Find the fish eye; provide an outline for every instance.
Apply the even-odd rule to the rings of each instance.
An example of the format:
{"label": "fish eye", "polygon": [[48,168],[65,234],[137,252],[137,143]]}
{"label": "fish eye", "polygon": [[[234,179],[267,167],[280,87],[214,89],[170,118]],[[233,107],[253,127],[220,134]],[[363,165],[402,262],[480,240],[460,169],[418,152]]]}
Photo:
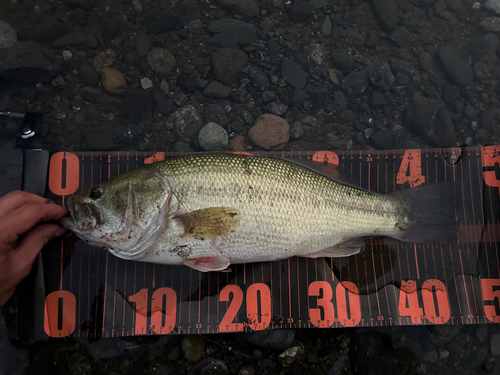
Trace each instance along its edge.
{"label": "fish eye", "polygon": [[90,194],[89,193],[90,198],[94,199],[98,199],[102,196],[103,192],[103,190],[101,186],[95,186],[95,187],[91,189]]}

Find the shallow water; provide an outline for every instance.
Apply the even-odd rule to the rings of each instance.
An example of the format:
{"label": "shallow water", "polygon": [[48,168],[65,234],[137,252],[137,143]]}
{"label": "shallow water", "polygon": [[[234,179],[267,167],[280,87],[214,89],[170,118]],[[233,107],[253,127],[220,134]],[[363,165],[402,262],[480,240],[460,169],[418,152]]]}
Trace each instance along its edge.
{"label": "shallow water", "polygon": [[[273,292],[271,327],[288,327],[259,334],[225,333],[196,335],[207,326],[200,323],[199,310],[219,322],[218,303],[207,302],[227,284],[236,284],[247,292],[246,267],[236,267],[232,274],[217,276],[217,285],[184,269],[178,271],[141,264],[139,274],[134,262],[117,261],[94,249],[89,251],[72,236],[52,245],[43,253],[44,275],[33,276],[20,289],[31,294],[42,276],[44,292],[20,301],[20,311],[34,313],[24,315],[11,306],[4,311],[12,340],[8,340],[5,321],[0,322],[0,374],[211,374],[388,374],[462,374],[499,373],[500,329],[494,324],[476,324],[498,319],[498,190],[500,179],[498,153],[460,148],[500,144],[498,109],[498,4],[494,1],[361,1],[205,0],[107,0],[1,0],[0,19],[0,113],[0,149],[16,138],[18,147],[74,152],[84,165],[83,150],[94,163],[73,180],[71,154],[61,154],[60,173],[50,172],[48,195],[59,200],[119,171],[118,164],[139,166],[148,155],[155,161],[165,152],[226,151],[253,152],[266,150],[280,157],[282,150],[310,156],[309,150],[335,150],[340,159],[335,169],[320,163],[315,166],[357,186],[382,193],[431,181],[451,176],[462,185],[464,202],[457,215],[461,230],[460,246],[448,249],[429,247],[403,249],[390,242],[373,242],[363,254],[348,260],[289,261],[268,266],[252,266],[252,276],[285,294],[285,300]],[[339,284],[362,299],[362,317],[355,328],[344,328],[339,319],[332,324],[319,312],[318,324],[335,328],[314,328],[298,320],[321,303],[310,299],[309,274],[337,290]],[[103,336],[136,334],[139,320],[150,334],[152,307],[137,314],[141,288],[156,288],[160,285],[174,290],[189,318],[168,335],[99,338]],[[44,294],[61,289],[71,290],[76,299],[78,323],[75,327],[60,318],[69,294],[52,301],[50,326],[43,320]],[[445,283],[450,312],[446,325],[407,326],[415,319],[429,325],[429,312],[423,320],[416,312],[432,299],[435,306],[442,307],[441,284]],[[384,162],[392,149],[428,149],[417,169],[412,155],[397,151],[397,165]],[[409,293],[407,317],[401,321],[400,288]],[[22,164],[10,150],[10,174]],[[72,338],[48,338],[47,332],[64,333],[73,332]],[[297,280],[286,280],[290,268],[297,269]],[[316,299],[321,300],[329,288],[322,284]],[[356,309],[347,303],[346,313],[352,320]],[[156,286],[146,279],[152,272],[158,280]],[[122,282],[134,283],[134,288],[117,287]],[[164,317],[158,320],[161,327],[170,327]],[[349,155],[362,161],[349,165]],[[234,316],[244,320],[246,314],[236,311]],[[129,161],[133,156],[143,158],[136,164]],[[435,317],[448,316],[436,308]],[[9,179],[14,187],[20,178]],[[285,288],[297,281],[297,288]]]}

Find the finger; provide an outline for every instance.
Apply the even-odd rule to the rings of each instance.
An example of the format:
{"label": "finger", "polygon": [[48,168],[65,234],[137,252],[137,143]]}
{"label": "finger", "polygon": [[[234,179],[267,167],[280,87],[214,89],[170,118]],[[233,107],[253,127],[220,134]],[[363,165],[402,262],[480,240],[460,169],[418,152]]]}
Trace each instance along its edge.
{"label": "finger", "polygon": [[8,214],[14,211],[20,207],[24,205],[35,204],[40,204],[49,202],[52,203],[51,201],[47,199],[34,194],[33,194],[18,190],[11,192],[0,198],[0,217],[3,217]]}
{"label": "finger", "polygon": [[31,270],[32,265],[42,248],[53,238],[64,233],[64,228],[56,224],[44,224],[37,227],[30,231],[25,237],[12,255],[12,264],[16,264],[16,270],[20,275],[22,279],[27,276]]}
{"label": "finger", "polygon": [[41,203],[22,206],[9,215],[8,221],[0,222],[0,242],[6,245],[10,244],[16,240],[20,234],[23,234],[40,222],[44,222],[52,220],[58,220],[68,214],[67,210],[55,204],[47,204]]}

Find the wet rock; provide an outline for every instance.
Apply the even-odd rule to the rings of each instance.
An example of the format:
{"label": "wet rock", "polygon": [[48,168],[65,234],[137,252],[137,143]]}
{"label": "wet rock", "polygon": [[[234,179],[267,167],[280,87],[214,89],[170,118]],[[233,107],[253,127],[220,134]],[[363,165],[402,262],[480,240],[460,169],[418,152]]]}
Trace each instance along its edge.
{"label": "wet rock", "polygon": [[283,79],[295,88],[300,89],[305,88],[307,80],[307,73],[296,63],[292,60],[284,58],[282,64],[281,70]]}
{"label": "wet rock", "polygon": [[235,80],[237,75],[246,67],[248,58],[246,53],[236,48],[220,48],[212,55],[212,61],[214,68],[214,72],[217,80],[224,84],[232,84]]}
{"label": "wet rock", "polygon": [[34,42],[17,42],[12,47],[6,48],[0,48],[0,79],[21,83],[29,83],[50,82],[52,78],[56,74],[57,70],[56,66],[52,62],[55,58],[51,52],[38,44]]}
{"label": "wet rock", "polygon": [[222,361],[212,358],[207,357],[202,360],[188,368],[188,375],[230,375],[229,369],[227,367]]}
{"label": "wet rock", "polygon": [[194,137],[198,134],[202,127],[203,127],[204,123],[198,114],[193,106],[190,105],[179,109],[172,113],[170,120],[173,124],[173,125],[181,139],[187,142],[192,141]]}
{"label": "wet rock", "polygon": [[486,9],[493,12],[497,14],[500,14],[500,2],[497,0],[488,0],[484,5],[485,9]]}
{"label": "wet rock", "polygon": [[98,72],[100,72],[102,68],[112,66],[113,62],[116,57],[116,53],[112,50],[110,49],[106,49],[108,50],[102,51],[96,55],[93,61],[93,65],[94,69]]}
{"label": "wet rock", "polygon": [[80,74],[82,78],[82,79],[86,85],[97,87],[100,81],[99,74],[90,66],[85,64],[80,67]]}
{"label": "wet rock", "polygon": [[271,64],[276,65],[278,64],[279,60],[279,54],[281,50],[281,45],[274,39],[269,39],[267,42],[268,47],[269,51],[269,55]]}
{"label": "wet rock", "polygon": [[153,34],[157,34],[166,33],[174,29],[179,25],[178,21],[176,17],[172,15],[158,15],[150,14],[145,17],[144,22],[145,27],[147,33]]}
{"label": "wet rock", "polygon": [[263,71],[257,67],[256,67],[251,66],[248,72],[248,73],[251,84],[259,91],[264,91],[268,89],[270,85],[270,83],[269,79]]}
{"label": "wet rock", "polygon": [[140,135],[141,131],[139,126],[135,124],[128,124],[121,126],[117,127],[113,132],[113,142],[117,144],[123,144],[123,145],[136,143],[137,139]]}
{"label": "wet rock", "polygon": [[223,107],[219,105],[208,105],[205,109],[205,120],[208,124],[208,122],[213,122],[223,127],[227,128],[230,122]]}
{"label": "wet rock", "polygon": [[127,90],[127,82],[125,78],[121,72],[114,68],[106,67],[101,69],[102,85],[106,91],[112,94],[124,94]]}
{"label": "wet rock", "polygon": [[384,130],[379,130],[375,132],[370,136],[370,141],[378,148],[385,150],[394,148],[394,145],[392,141],[392,137],[390,133],[388,131]]}
{"label": "wet rock", "polygon": [[298,345],[295,345],[289,348],[283,352],[279,354],[278,359],[278,360],[284,368],[289,366],[296,361],[302,356],[305,354],[305,348],[303,344],[302,343],[298,343]]}
{"label": "wet rock", "polygon": [[[273,350],[279,351],[283,351],[289,348],[292,344],[295,337],[295,331],[288,329],[280,329],[278,330],[268,330],[245,333],[239,334],[239,338],[245,342],[260,347]],[[288,127],[286,121],[278,117],[279,120],[285,122]],[[261,117],[266,116],[270,116],[277,117],[272,115],[263,115]]]}
{"label": "wet rock", "polygon": [[147,77],[143,77],[139,79],[141,80],[140,81],[142,89],[147,90],[155,86],[154,85],[152,81],[152,80]]}
{"label": "wet rock", "polygon": [[341,49],[336,49],[332,51],[331,55],[334,62],[336,66],[344,72],[348,72],[352,71],[354,62],[354,58],[353,57],[347,50]]}
{"label": "wet rock", "polygon": [[494,371],[496,366],[496,362],[495,358],[489,357],[483,363],[482,367],[484,371],[490,373]]}
{"label": "wet rock", "polygon": [[89,11],[93,10],[95,4],[95,0],[66,0],[65,2],[68,7],[71,8],[81,8],[87,11]]}
{"label": "wet rock", "polygon": [[378,34],[374,30],[370,30],[367,34],[365,39],[364,44],[367,48],[374,48],[378,46],[379,44],[379,38]]}
{"label": "wet rock", "polygon": [[[173,151],[176,152],[194,152],[194,151],[187,142],[176,142],[173,147]],[[170,355],[169,356],[170,358]]]}
{"label": "wet rock", "polygon": [[500,32],[500,18],[498,17],[485,17],[480,23],[481,28],[485,31],[492,32]]}
{"label": "wet rock", "polygon": [[404,143],[404,149],[420,149],[421,147],[419,143],[415,141],[411,140],[406,140]]}
{"label": "wet rock", "polygon": [[385,95],[377,91],[372,91],[370,98],[370,103],[373,108],[379,108],[385,106],[389,104],[385,97]]}
{"label": "wet rock", "polygon": [[17,34],[14,28],[8,24],[8,23],[2,20],[0,20],[0,48],[5,48],[12,47],[17,41]]}
{"label": "wet rock", "polygon": [[209,44],[224,48],[243,48],[253,44],[256,40],[257,34],[257,30],[255,26],[235,19],[221,19],[211,22],[207,29],[210,32],[216,34],[209,40]]}
{"label": "wet rock", "polygon": [[409,30],[404,27],[399,27],[394,30],[394,32],[389,35],[389,39],[393,41],[397,46],[402,48],[405,47],[410,47],[414,45],[417,41],[417,36],[409,32]]}
{"label": "wet rock", "polygon": [[[418,104],[414,108],[413,116],[410,122],[412,131],[417,134],[425,138],[434,145],[438,147],[452,147],[455,143],[455,134],[452,121],[448,111],[445,106],[438,102],[428,101],[427,102]],[[446,331],[440,331],[438,328],[436,332],[444,335]],[[450,329],[450,335],[452,330]]]}
{"label": "wet rock", "polygon": [[143,91],[133,91],[125,94],[120,105],[119,116],[121,123],[127,124],[130,123],[140,123],[153,117],[154,109],[155,106],[152,93]]}
{"label": "wet rock", "polygon": [[415,73],[416,72],[415,68],[412,63],[402,59],[398,59],[394,58],[389,61],[392,71],[394,74],[398,73],[402,73],[406,75],[411,78]]}
{"label": "wet rock", "polygon": [[238,374],[239,375],[255,375],[256,373],[254,367],[250,366],[245,366],[241,368]]}
{"label": "wet rock", "polygon": [[230,92],[231,92],[231,88],[224,85],[216,81],[211,81],[204,90],[203,94],[210,97],[219,98],[223,98],[229,96]]}
{"label": "wet rock", "polygon": [[198,135],[198,141],[201,148],[205,151],[222,151],[227,149],[228,143],[228,133],[224,128],[217,124],[213,122],[209,122],[201,129]]}
{"label": "wet rock", "polygon": [[435,363],[438,359],[438,354],[436,350],[431,350],[427,352],[424,352],[422,356],[422,360],[429,363]]}
{"label": "wet rock", "polygon": [[239,134],[238,134],[229,141],[228,148],[231,151],[236,151],[243,152],[248,150],[248,146],[243,135]]}
{"label": "wet rock", "polygon": [[183,4],[181,10],[180,14],[176,17],[182,26],[187,26],[189,23],[198,19],[201,17],[201,11],[199,6],[198,5],[190,4]]}
{"label": "wet rock", "polygon": [[295,89],[290,93],[289,98],[289,105],[292,106],[299,106],[303,104],[306,99],[307,95],[307,94],[304,90],[300,89]]}
{"label": "wet rock", "polygon": [[176,60],[173,54],[169,50],[158,48],[148,52],[146,60],[148,64],[155,73],[161,76],[170,76],[174,71],[176,67]]}
{"label": "wet rock", "polygon": [[295,121],[290,128],[290,136],[291,138],[296,140],[301,138],[303,136],[304,132],[301,122]]}
{"label": "wet rock", "polygon": [[320,31],[323,37],[324,35],[325,37],[331,34],[332,30],[332,24],[329,16],[326,16],[324,21],[321,27]]}
{"label": "wet rock", "polygon": [[185,92],[189,93],[193,93],[196,91],[197,83],[196,79],[189,75],[183,74],[178,74],[176,82],[177,82],[177,86],[183,90]]}
{"label": "wet rock", "polygon": [[80,32],[76,32],[61,37],[53,41],[52,46],[55,48],[63,48],[73,46],[85,46],[87,43],[85,34]]}
{"label": "wet rock", "polygon": [[392,73],[391,69],[388,63],[386,63],[376,69],[371,70],[368,74],[371,82],[376,86],[386,91],[389,91],[395,83],[395,77]]}
{"label": "wet rock", "polygon": [[492,130],[495,126],[495,111],[494,111],[490,109],[486,109],[482,112],[481,117],[481,126],[486,129],[488,130]]}
{"label": "wet rock", "polygon": [[350,74],[341,81],[340,87],[345,94],[349,96],[358,96],[365,92],[368,87],[369,82],[367,70],[361,70],[363,71],[354,72]]}
{"label": "wet rock", "polygon": [[460,88],[456,86],[448,83],[444,85],[443,90],[443,98],[446,103],[450,103],[451,104],[455,102],[460,95]]}
{"label": "wet rock", "polygon": [[269,112],[275,115],[281,116],[282,115],[285,113],[288,107],[284,104],[280,102],[276,101],[274,102],[269,103],[268,108]]}
{"label": "wet rock", "polygon": [[75,352],[67,359],[68,367],[72,375],[91,375],[93,370],[90,362],[82,353]]}
{"label": "wet rock", "polygon": [[351,365],[351,371],[355,374],[365,374],[369,375],[399,373],[394,370],[394,361],[390,353],[391,345],[390,337],[374,331],[363,331],[353,337],[349,345],[349,357]]}
{"label": "wet rock", "polygon": [[310,3],[306,1],[299,1],[292,3],[289,8],[289,17],[291,21],[296,22],[302,22],[308,20],[312,15],[312,8]]}
{"label": "wet rock", "polygon": [[372,3],[377,20],[380,26],[384,30],[389,31],[395,28],[397,23],[398,11],[397,3],[393,0],[372,0]]}
{"label": "wet rock", "polygon": [[428,332],[430,336],[430,341],[435,344],[440,345],[450,342],[460,331],[463,327],[459,325],[436,325],[429,327]]}
{"label": "wet rock", "polygon": [[252,18],[257,16],[261,13],[257,4],[254,0],[216,0],[217,4],[218,4],[224,8],[230,13],[250,18]]}
{"label": "wet rock", "polygon": [[204,32],[203,27],[202,21],[198,19],[188,23],[187,27],[187,31],[190,33],[196,34],[200,34]]}
{"label": "wet rock", "polygon": [[176,108],[172,100],[169,99],[157,91],[153,96],[154,102],[155,100],[156,107],[161,114],[164,115],[168,115],[172,113],[175,109]]}
{"label": "wet rock", "polygon": [[151,39],[148,35],[144,34],[142,34],[137,37],[136,44],[136,48],[137,52],[140,57],[146,57],[151,47]]}
{"label": "wet rock", "polygon": [[424,51],[419,53],[419,64],[422,69],[427,72],[432,70],[433,62],[432,56],[427,52]]}
{"label": "wet rock", "polygon": [[478,325],[476,330],[475,335],[478,339],[480,342],[484,342],[487,340],[488,336],[488,329],[487,325]]}
{"label": "wet rock", "polygon": [[468,64],[455,52],[448,47],[443,47],[439,49],[438,54],[441,63],[445,72],[451,81],[457,85],[463,87],[467,86],[471,82],[473,78],[473,71],[472,67]]}
{"label": "wet rock", "polygon": [[113,129],[109,127],[100,127],[97,129],[92,129],[83,131],[82,135],[85,146],[87,150],[98,151],[104,151],[115,150],[116,146],[113,141]]}
{"label": "wet rock", "polygon": [[188,334],[183,336],[181,340],[181,349],[184,355],[188,360],[192,362],[196,362],[201,359],[205,345],[205,341],[203,337],[198,335],[192,335]]}
{"label": "wet rock", "polygon": [[485,55],[487,55],[490,51],[494,51],[498,43],[498,37],[493,33],[487,33],[477,37],[473,40],[469,46],[469,51],[472,56],[476,58],[480,58]]}
{"label": "wet rock", "polygon": [[491,335],[490,344],[491,355],[496,356],[500,355],[500,333],[496,333]]}

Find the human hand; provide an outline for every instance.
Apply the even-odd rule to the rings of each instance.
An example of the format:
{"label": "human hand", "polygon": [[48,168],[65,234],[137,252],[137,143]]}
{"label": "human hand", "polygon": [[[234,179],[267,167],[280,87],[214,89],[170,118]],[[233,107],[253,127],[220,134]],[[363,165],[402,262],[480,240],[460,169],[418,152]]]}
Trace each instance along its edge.
{"label": "human hand", "polygon": [[[68,211],[45,198],[22,191],[14,191],[0,198],[0,307],[4,305],[12,295],[18,283],[28,275],[38,254],[46,243],[54,237],[62,235],[66,229],[55,223],[46,223],[52,220],[58,220],[67,215]],[[15,249],[13,243],[18,240],[19,244]]]}

